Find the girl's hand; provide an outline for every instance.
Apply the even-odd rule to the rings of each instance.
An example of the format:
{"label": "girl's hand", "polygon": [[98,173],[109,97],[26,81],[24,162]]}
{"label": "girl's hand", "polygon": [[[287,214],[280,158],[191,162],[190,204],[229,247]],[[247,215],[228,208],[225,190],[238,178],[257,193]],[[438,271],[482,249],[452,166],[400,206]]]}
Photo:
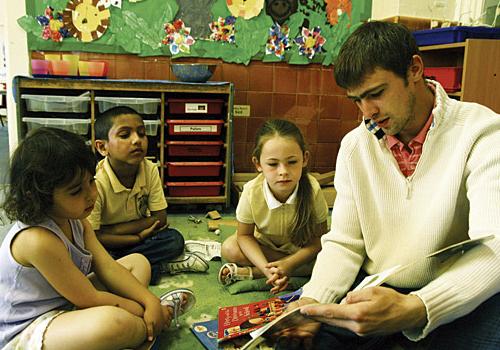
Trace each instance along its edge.
{"label": "girl's hand", "polygon": [[276,273],[280,275],[281,276],[290,276],[292,272],[290,268],[284,259],[275,261],[266,264],[266,268],[270,270],[271,273]]}
{"label": "girl's hand", "polygon": [[161,307],[160,303],[158,299],[157,301],[149,303],[146,305],[143,318],[146,325],[147,333],[147,337],[148,341],[152,341],[155,337],[159,335],[165,327],[165,319],[162,306]]}
{"label": "girl's hand", "polygon": [[275,294],[284,290],[285,290],[288,285],[289,281],[289,277],[285,276],[273,275],[272,278],[266,281],[267,284],[273,284],[273,288],[269,291],[273,294]]}

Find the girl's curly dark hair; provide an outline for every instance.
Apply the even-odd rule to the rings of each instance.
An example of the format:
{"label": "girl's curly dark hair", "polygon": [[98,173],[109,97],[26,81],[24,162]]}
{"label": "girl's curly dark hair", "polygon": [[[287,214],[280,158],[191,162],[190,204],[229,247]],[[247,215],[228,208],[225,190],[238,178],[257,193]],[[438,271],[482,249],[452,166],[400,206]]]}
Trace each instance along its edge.
{"label": "girl's curly dark hair", "polygon": [[2,206],[8,218],[32,225],[42,222],[53,204],[53,193],[55,188],[66,185],[77,176],[83,176],[86,171],[95,176],[95,156],[89,147],[85,143],[84,139],[78,135],[61,129],[44,127],[39,128],[28,134],[15,150],[12,157],[8,177],[10,185],[6,187],[6,195]]}

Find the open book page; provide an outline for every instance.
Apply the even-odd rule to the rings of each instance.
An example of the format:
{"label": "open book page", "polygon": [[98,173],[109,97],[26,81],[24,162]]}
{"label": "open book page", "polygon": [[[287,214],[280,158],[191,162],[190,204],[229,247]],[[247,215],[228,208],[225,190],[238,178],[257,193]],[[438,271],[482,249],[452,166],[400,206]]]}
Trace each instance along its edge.
{"label": "open book page", "polygon": [[[397,265],[374,275],[367,276],[354,290],[358,290],[370,287],[378,286],[384,283],[388,278],[401,271],[409,267],[413,264],[419,263],[426,259],[437,259],[440,263],[445,261],[451,257],[464,253],[468,250],[493,238],[494,234],[467,240],[443,248],[408,264],[402,265]],[[299,325],[301,326],[316,322],[300,313],[300,308],[284,313],[273,321],[258,329],[251,332],[250,334],[252,338],[241,350],[245,350],[256,349],[258,345],[265,340],[264,336],[269,336],[285,329],[294,327]]]}
{"label": "open book page", "polygon": [[384,283],[388,278],[401,271],[415,264],[422,262],[422,260],[433,258],[438,259],[441,263],[453,256],[458,254],[462,254],[468,250],[493,238],[494,238],[494,235],[486,235],[478,238],[466,240],[456,243],[434,252],[417,260],[405,265],[399,265],[395,266],[376,274],[365,277],[361,282],[354,290],[354,291],[370,287],[378,286]]}

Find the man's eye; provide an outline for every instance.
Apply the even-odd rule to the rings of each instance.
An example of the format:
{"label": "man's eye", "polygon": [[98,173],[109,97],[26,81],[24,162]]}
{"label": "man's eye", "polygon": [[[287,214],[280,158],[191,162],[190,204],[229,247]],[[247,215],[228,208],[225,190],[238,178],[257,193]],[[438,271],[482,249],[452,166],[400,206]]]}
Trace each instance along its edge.
{"label": "man's eye", "polygon": [[369,95],[371,98],[375,98],[381,96],[384,90],[380,90],[380,91],[375,92]]}

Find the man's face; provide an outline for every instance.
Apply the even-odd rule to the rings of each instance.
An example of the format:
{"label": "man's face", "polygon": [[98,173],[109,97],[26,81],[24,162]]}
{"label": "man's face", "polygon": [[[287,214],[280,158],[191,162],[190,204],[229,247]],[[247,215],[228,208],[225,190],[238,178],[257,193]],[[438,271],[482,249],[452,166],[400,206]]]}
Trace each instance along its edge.
{"label": "man's face", "polygon": [[368,74],[363,82],[358,87],[347,90],[347,96],[355,102],[365,118],[369,118],[376,122],[383,130],[387,135],[397,135],[401,133],[408,135],[416,135],[420,128],[415,117],[415,105],[416,101],[414,87],[403,79],[392,72],[380,68],[376,68],[373,73]]}

